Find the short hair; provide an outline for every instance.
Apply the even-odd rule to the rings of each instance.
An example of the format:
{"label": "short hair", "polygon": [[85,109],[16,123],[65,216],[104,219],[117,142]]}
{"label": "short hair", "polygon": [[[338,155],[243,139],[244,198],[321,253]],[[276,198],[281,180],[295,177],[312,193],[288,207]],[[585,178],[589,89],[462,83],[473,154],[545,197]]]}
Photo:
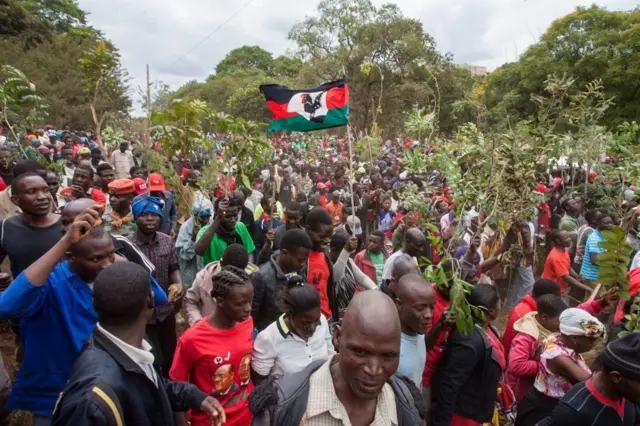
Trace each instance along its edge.
{"label": "short hair", "polygon": [[536,299],[537,310],[538,314],[542,315],[546,315],[552,318],[558,317],[568,307],[564,301],[561,297],[555,294],[546,294]]}
{"label": "short hair", "polygon": [[303,210],[302,206],[299,202],[295,201],[290,201],[286,206],[285,214],[287,212],[293,211],[298,212],[302,212]]}
{"label": "short hair", "polygon": [[293,316],[301,314],[320,307],[321,305],[319,293],[315,288],[304,282],[303,276],[297,275],[288,280],[285,288],[282,292],[278,303],[280,310],[288,316]]}
{"label": "short hair", "polygon": [[233,266],[238,268],[244,271],[249,262],[249,255],[246,248],[241,244],[234,243],[230,245],[226,248],[224,252],[220,263],[223,267],[228,266]]}
{"label": "short hair", "polygon": [[90,179],[94,180],[93,179],[94,175],[94,172],[91,166],[85,165],[80,165],[76,167],[76,172],[79,171],[85,171],[89,173]]}
{"label": "short hair", "polygon": [[36,160],[30,159],[18,161],[15,165],[13,169],[13,174],[14,178],[27,173],[32,173],[37,174],[41,176],[46,172],[46,168]]}
{"label": "short hair", "polygon": [[91,154],[98,154],[102,155],[102,151],[97,147],[95,147],[91,149]]}
{"label": "short hair", "polygon": [[[494,308],[499,304],[500,296],[497,287],[490,284],[476,284],[471,290],[471,291],[467,296],[467,300],[470,305],[479,309],[485,313],[489,310]],[[476,320],[481,319],[474,316]]]}
{"label": "short hair", "polygon": [[110,164],[106,163],[102,163],[97,166],[96,170],[99,176],[102,172],[106,170],[114,170],[112,166]]}
{"label": "short hair", "polygon": [[213,276],[212,281],[212,289],[210,294],[212,298],[226,298],[230,294],[232,285],[240,285],[251,284],[249,277],[245,271],[234,266],[224,266],[221,271]]}
{"label": "short hair", "polygon": [[340,251],[344,248],[348,241],[350,237],[349,236],[346,232],[338,232],[333,235],[330,241],[330,246],[332,250],[335,249],[339,251]]}
{"label": "short hair", "polygon": [[553,229],[550,235],[551,240],[554,244],[559,237],[562,232],[564,232],[563,230],[559,229]]}
{"label": "short hair", "polygon": [[143,170],[143,168],[139,166],[132,166],[129,171],[129,174],[132,176],[134,173],[135,172],[139,170]]}
{"label": "short hair", "polygon": [[312,247],[312,243],[310,238],[304,230],[295,228],[297,229],[291,229],[286,231],[283,236],[280,242],[280,250],[286,250],[290,252],[294,251],[300,248],[311,249]]}
{"label": "short hair", "polygon": [[590,210],[588,210],[585,214],[585,220],[590,224],[595,222],[598,220],[599,212],[598,210],[594,209]]}
{"label": "short hair", "polygon": [[540,297],[546,294],[551,294],[560,295],[561,291],[559,285],[555,282],[549,279],[540,279],[534,283],[532,291],[532,296],[536,301]]}
{"label": "short hair", "polygon": [[30,172],[28,172],[20,175],[14,178],[11,184],[11,190],[13,194],[18,194],[18,193],[17,189],[19,184],[24,180],[33,177],[39,177],[43,179],[44,179],[42,175],[36,173]]}
{"label": "short hair", "polygon": [[268,206],[272,197],[267,196],[263,196],[260,201],[261,206]]}
{"label": "short hair", "polygon": [[317,231],[321,225],[333,225],[333,220],[331,216],[325,209],[321,208],[313,208],[308,214],[306,219],[306,223],[312,230]]}
{"label": "short hair", "polygon": [[373,236],[381,238],[384,240],[385,238],[385,236],[383,232],[379,230],[373,230],[375,231],[371,232],[370,237]]}
{"label": "short hair", "polygon": [[109,266],[99,273],[94,281],[93,292],[93,305],[101,324],[123,325],[131,323],[137,319],[146,306],[151,290],[150,276],[147,270],[138,264],[131,262],[119,262]]}
{"label": "short hair", "polygon": [[219,205],[223,200],[227,200],[230,208],[234,208],[239,207],[239,205],[235,200],[233,197],[228,196],[224,196],[222,197],[218,197],[214,202],[214,212],[217,212]]}

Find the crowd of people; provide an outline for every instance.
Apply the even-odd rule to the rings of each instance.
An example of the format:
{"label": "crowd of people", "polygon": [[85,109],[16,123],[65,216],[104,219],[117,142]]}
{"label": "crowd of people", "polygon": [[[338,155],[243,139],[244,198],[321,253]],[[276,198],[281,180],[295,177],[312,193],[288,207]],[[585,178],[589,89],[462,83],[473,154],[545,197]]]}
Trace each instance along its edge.
{"label": "crowd of people", "polygon": [[[284,426],[369,425],[497,426],[640,425],[640,334],[622,332],[640,296],[640,254],[630,263],[630,298],[621,301],[616,287],[596,292],[602,232],[621,222],[608,212],[588,210],[585,198],[573,192],[569,182],[552,171],[531,184],[543,199],[530,222],[504,223],[473,206],[457,207],[451,178],[434,169],[410,174],[403,165],[404,151],[417,142],[386,142],[374,165],[349,155],[345,140],[324,141],[310,162],[305,143],[289,137],[273,138],[274,158],[254,173],[248,188],[223,175],[217,188],[200,187],[203,164],[192,158],[166,158],[166,170],[148,170],[141,146],[123,142],[109,154],[87,133],[55,130],[49,126],[29,136],[28,160],[8,142],[0,148],[0,259],[4,260],[0,277],[0,316],[16,335],[18,372],[12,380],[0,364],[1,425],[9,425],[13,410],[32,412],[35,426],[118,425],[190,425]],[[459,278],[471,285],[465,299],[472,312],[462,328],[451,290]],[[635,250],[637,214],[633,200],[628,200],[624,227]],[[401,193],[411,183],[424,197],[424,209],[410,210]],[[523,244],[523,257],[505,273],[505,255],[517,243]],[[424,271],[435,266],[445,274],[443,282],[428,282]],[[177,173],[183,189],[165,184],[166,173]],[[180,216],[179,204],[187,202],[187,216]],[[584,356],[587,352],[599,352],[593,363]]]}

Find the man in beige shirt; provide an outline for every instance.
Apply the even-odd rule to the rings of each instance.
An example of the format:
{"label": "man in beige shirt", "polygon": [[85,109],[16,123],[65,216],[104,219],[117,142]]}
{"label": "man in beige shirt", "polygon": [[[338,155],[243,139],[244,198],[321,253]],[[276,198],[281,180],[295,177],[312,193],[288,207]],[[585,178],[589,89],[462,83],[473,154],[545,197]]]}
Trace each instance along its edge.
{"label": "man in beige shirt", "polygon": [[[254,426],[414,426],[424,424],[421,413],[417,407],[421,406],[419,391],[410,380],[393,376],[399,364],[401,326],[397,309],[391,299],[382,292],[371,290],[356,294],[345,314],[342,325],[334,326],[334,339],[339,350],[337,355],[325,362],[313,363],[306,370],[280,378],[273,383],[268,382],[257,388],[249,402],[250,408],[254,415]],[[273,406],[274,398],[277,403]]]}
{"label": "man in beige shirt", "polygon": [[121,142],[119,148],[119,150],[115,151],[111,154],[110,162],[114,168],[116,179],[126,179],[130,178],[130,170],[134,165],[133,157],[132,153],[128,150],[129,146],[127,142]]}

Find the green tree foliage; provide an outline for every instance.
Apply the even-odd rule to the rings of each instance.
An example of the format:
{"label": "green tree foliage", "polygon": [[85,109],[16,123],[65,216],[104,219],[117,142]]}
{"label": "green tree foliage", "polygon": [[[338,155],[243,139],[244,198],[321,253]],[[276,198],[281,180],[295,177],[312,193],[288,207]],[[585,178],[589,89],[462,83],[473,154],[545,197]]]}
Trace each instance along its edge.
{"label": "green tree foliage", "polygon": [[626,232],[620,227],[616,226],[610,231],[601,231],[603,241],[598,243],[599,247],[606,251],[598,255],[597,263],[599,267],[598,272],[598,282],[607,287],[618,287],[620,290],[620,296],[624,298],[629,298],[629,285],[628,268],[631,261],[632,247],[626,242]]}
{"label": "green tree foliage", "polygon": [[274,68],[274,60],[272,54],[257,46],[245,46],[233,50],[215,67],[216,75],[220,76],[232,73],[233,71],[254,68],[260,69],[264,71],[268,74],[272,73]]}
{"label": "green tree foliage", "polygon": [[605,88],[604,92],[605,98],[614,98],[614,103],[602,118],[601,124],[613,128],[625,121],[636,119],[640,114],[640,56],[637,49],[640,44],[640,8],[629,11],[609,11],[596,5],[588,8],[579,8],[574,12],[553,22],[540,41],[529,48],[516,63],[507,64],[489,75],[486,90],[486,102],[491,119],[498,123],[502,117],[510,117],[512,122],[532,116],[538,107],[531,101],[531,95],[544,94],[545,82],[549,75],[570,75],[580,88],[595,80],[601,79]]}

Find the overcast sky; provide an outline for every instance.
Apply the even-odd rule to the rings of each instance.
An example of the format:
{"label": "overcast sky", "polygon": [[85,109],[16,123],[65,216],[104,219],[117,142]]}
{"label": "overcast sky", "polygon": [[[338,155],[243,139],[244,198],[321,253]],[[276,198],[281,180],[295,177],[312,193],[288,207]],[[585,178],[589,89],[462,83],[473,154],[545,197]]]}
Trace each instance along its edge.
{"label": "overcast sky", "polygon": [[[246,45],[258,45],[277,56],[294,47],[287,39],[287,34],[294,24],[315,13],[318,0],[79,0],[80,7],[89,13],[89,22],[104,33],[120,50],[123,65],[131,75],[133,88],[144,86],[146,63],[150,65],[151,81],[160,80],[176,88],[190,80],[202,80],[213,72],[216,64],[232,49]],[[421,19],[425,30],[436,39],[438,50],[454,54],[454,62],[485,66],[492,69],[506,62],[514,61],[528,46],[538,40],[552,21],[574,10],[576,6],[589,6],[594,0],[395,0],[406,16]],[[638,5],[637,0],[600,0],[596,3],[612,10],[621,9],[628,10]],[[389,1],[371,0],[378,6]]]}

